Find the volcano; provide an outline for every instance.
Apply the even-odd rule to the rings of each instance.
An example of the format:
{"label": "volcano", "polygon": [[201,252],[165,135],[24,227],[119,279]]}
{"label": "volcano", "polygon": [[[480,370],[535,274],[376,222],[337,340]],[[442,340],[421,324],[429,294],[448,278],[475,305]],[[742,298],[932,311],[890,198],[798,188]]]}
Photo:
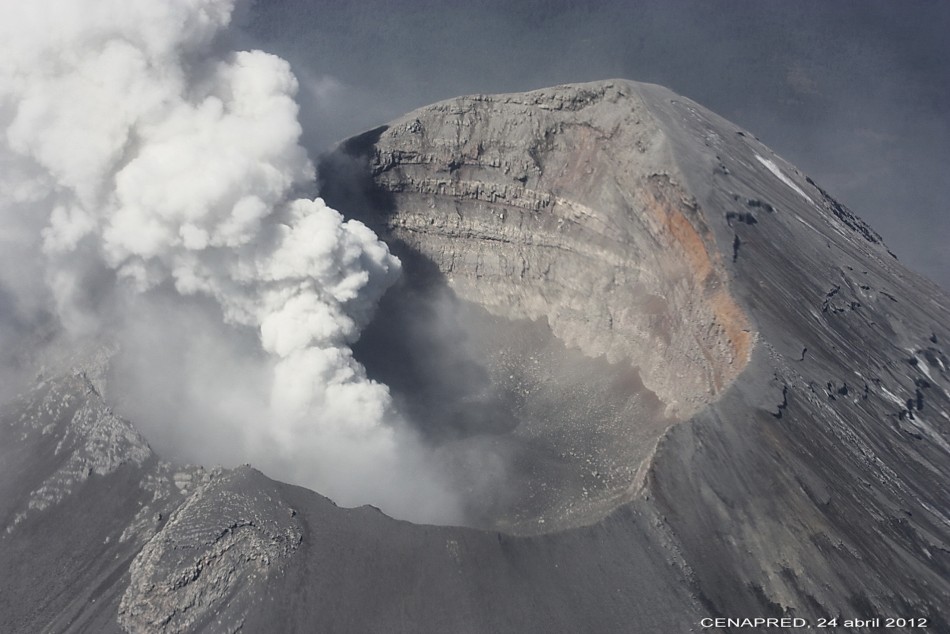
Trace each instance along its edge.
{"label": "volcano", "polygon": [[739,127],[660,86],[613,79],[512,94],[466,96],[434,104],[344,142],[320,161],[320,191],[329,205],[371,227],[403,261],[403,279],[389,291],[353,351],[371,377],[388,385],[400,409],[448,466],[465,507],[465,526],[430,526],[391,519],[373,507],[342,508],[313,491],[271,480],[250,465],[230,470],[175,464],[156,455],[132,422],[117,415],[109,388],[110,345],[45,359],[31,388],[3,407],[0,449],[0,630],[15,632],[376,632],[683,632],[700,629],[708,618],[800,618],[817,627],[820,619],[910,618],[936,631],[950,631],[950,396],[950,297],[900,264],[873,229],[809,178]]}

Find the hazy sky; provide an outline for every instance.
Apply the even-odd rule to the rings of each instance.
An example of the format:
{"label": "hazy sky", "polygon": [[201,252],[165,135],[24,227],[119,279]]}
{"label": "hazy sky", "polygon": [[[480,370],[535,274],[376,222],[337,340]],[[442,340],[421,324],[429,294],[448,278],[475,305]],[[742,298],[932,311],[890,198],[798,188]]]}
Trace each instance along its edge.
{"label": "hazy sky", "polygon": [[950,231],[950,42],[950,2],[706,1],[633,1],[573,2],[565,0],[470,0],[464,1],[396,0],[261,0],[242,18],[249,42],[289,59],[300,80],[306,145],[314,153],[344,137],[382,123],[418,106],[461,94],[526,90],[558,83],[620,77],[663,84],[747,128],[872,224],[904,262],[950,290],[950,250],[945,247]]}

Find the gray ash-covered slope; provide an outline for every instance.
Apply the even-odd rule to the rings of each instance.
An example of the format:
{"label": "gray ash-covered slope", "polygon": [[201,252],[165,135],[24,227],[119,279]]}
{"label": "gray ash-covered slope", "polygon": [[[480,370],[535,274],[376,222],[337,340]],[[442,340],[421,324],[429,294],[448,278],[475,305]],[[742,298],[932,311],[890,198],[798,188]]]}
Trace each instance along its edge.
{"label": "gray ash-covered slope", "polygon": [[[281,570],[282,561],[300,545],[301,531],[277,484],[248,468],[226,471],[172,465],[159,460],[131,424],[116,415],[103,398],[102,357],[97,364],[81,363],[70,373],[38,379],[35,387],[0,409],[0,567],[5,573],[0,584],[0,632],[147,632],[216,631],[232,631],[252,606],[261,580]],[[216,613],[231,600],[236,604],[225,613]]]}
{"label": "gray ash-covered slope", "polygon": [[[130,424],[111,414],[93,367],[47,379],[4,411],[0,435],[0,630],[110,632],[356,631],[563,632],[690,631],[702,616],[924,617],[933,631],[950,631],[945,605],[950,605],[950,358],[950,299],[935,286],[903,268],[869,227],[745,131],[659,86],[615,81],[552,88],[523,94],[465,97],[429,106],[341,145],[321,166],[327,201],[370,224],[405,260],[406,279],[387,296],[357,351],[372,375],[385,381],[430,441],[454,455],[483,452],[506,461],[506,478],[469,499],[471,528],[433,527],[394,521],[371,508],[341,509],[313,492],[271,481],[250,468],[213,472],[169,466],[155,457]],[[478,465],[459,465],[462,482]]]}

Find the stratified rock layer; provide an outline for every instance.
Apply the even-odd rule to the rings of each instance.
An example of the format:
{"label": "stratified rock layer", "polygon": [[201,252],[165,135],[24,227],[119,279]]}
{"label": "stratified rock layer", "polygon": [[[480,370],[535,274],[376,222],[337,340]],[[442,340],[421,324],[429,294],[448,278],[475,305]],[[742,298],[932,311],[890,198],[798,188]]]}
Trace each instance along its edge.
{"label": "stratified rock layer", "polygon": [[[949,632],[950,578],[950,358],[950,301],[942,291],[903,268],[862,221],[745,131],[661,87],[615,81],[553,88],[520,95],[466,97],[431,106],[345,143],[323,166],[327,200],[372,224],[404,257],[408,277],[399,293],[434,309],[429,314],[392,295],[366,337],[405,332],[418,344],[419,324],[444,326],[427,348],[394,342],[396,361],[359,349],[372,373],[413,376],[397,386],[433,444],[510,443],[516,498],[481,505],[477,521],[506,531],[414,525],[389,519],[372,508],[341,509],[312,492],[270,481],[254,471],[214,472],[169,466],[155,458],[129,424],[112,414],[91,377],[79,373],[50,378],[1,413],[0,444],[0,631],[160,632],[387,631],[418,632],[683,632],[699,628],[702,616],[778,616],[864,618],[901,616],[928,619],[929,631]],[[456,355],[475,391],[452,384],[445,368],[412,355]]]}
{"label": "stratified rock layer", "polygon": [[[662,127],[633,86],[618,83],[559,88],[523,94],[458,98],[413,112],[384,128],[344,144],[341,153],[324,161],[323,191],[333,205],[368,222],[406,260],[409,279],[424,277],[420,259],[438,272],[402,312],[415,313],[441,289],[456,301],[459,338],[467,340],[468,356],[491,374],[491,384],[514,421],[506,429],[465,429],[467,436],[488,437],[503,455],[508,475],[495,489],[506,495],[473,502],[472,524],[523,534],[552,531],[594,522],[635,494],[639,469],[666,428],[716,400],[747,364],[756,339],[747,317],[729,293],[727,269],[705,215],[686,188]],[[361,349],[371,374],[378,369],[373,355],[392,341],[421,338],[444,327],[438,320],[412,334],[395,326],[398,312],[385,303],[376,322],[390,327]],[[377,375],[408,402],[417,402],[418,385],[402,386],[400,371]],[[576,356],[604,359],[614,365],[601,371]],[[453,429],[454,422],[442,406],[443,420],[428,425]],[[352,192],[353,163],[365,176]],[[450,345],[424,355],[455,356]],[[441,388],[440,400],[452,401],[452,389]],[[478,310],[488,311],[495,319],[478,319]],[[554,385],[557,394],[551,399],[544,388]],[[420,357],[410,345],[403,356]],[[557,350],[555,342],[582,355]]]}
{"label": "stratified rock layer", "polygon": [[516,95],[462,97],[417,111],[389,125],[375,143],[370,166],[376,185],[391,196],[395,213],[372,223],[433,261],[458,295],[506,318],[546,319],[556,337],[588,354],[637,365],[647,388],[656,393],[673,414],[689,415],[713,400],[743,369],[754,342],[748,321],[729,294],[723,258],[693,195],[685,188],[666,135],[637,92],[629,85],[617,83],[561,88]]}

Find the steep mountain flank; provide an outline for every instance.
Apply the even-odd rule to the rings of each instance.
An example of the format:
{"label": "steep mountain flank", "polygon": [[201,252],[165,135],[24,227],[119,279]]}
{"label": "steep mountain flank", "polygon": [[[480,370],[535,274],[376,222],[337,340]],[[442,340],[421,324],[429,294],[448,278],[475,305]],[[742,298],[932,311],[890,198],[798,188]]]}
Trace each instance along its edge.
{"label": "steep mountain flank", "polygon": [[[639,470],[646,482],[635,505],[649,504],[674,534],[706,601],[726,615],[791,610],[799,614],[919,613],[946,628],[939,607],[947,598],[949,368],[942,343],[947,341],[948,299],[940,289],[901,267],[872,228],[747,132],[659,86],[612,81],[509,95],[461,97],[419,110],[346,144],[323,167],[330,202],[359,213],[407,256],[431,261],[453,294],[504,318],[539,320],[566,345],[637,368],[645,386],[663,402],[665,414],[687,422],[673,426]],[[643,418],[631,424],[644,442],[626,451],[620,432],[605,453],[639,462],[650,443],[641,430],[666,428]],[[349,185],[340,187],[342,173],[362,169]]]}

